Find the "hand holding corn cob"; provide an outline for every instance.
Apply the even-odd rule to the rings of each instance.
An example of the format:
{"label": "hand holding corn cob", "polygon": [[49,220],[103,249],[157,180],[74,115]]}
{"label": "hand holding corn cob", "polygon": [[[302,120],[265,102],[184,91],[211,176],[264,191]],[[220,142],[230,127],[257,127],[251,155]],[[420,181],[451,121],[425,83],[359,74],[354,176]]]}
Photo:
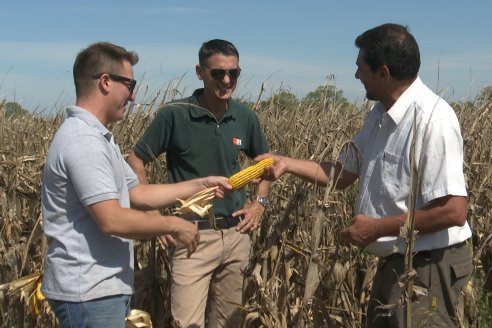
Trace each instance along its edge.
{"label": "hand holding corn cob", "polygon": [[272,158],[268,157],[247,168],[242,170],[235,174],[230,177],[228,183],[235,189],[240,189],[253,180],[259,178],[263,175],[264,168],[268,166],[272,166],[274,162]]}
{"label": "hand holding corn cob", "polygon": [[[212,187],[197,193],[186,200],[177,199],[181,202],[181,207],[175,210],[174,214],[188,214],[192,212],[197,214],[202,217],[208,214],[214,213],[209,211],[212,207],[211,203],[218,187]],[[229,178],[228,182],[234,189],[238,190],[242,188],[251,181],[262,176],[265,167],[273,165],[273,159],[269,158],[265,158],[254,165],[240,171]]]}

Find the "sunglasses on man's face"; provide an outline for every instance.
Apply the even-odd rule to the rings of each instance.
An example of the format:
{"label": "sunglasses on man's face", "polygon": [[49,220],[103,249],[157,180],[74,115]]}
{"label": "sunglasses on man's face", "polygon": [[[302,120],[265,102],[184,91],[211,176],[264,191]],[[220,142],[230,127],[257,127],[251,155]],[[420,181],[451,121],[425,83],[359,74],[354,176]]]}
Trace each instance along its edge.
{"label": "sunglasses on man's face", "polygon": [[239,67],[234,69],[224,70],[226,69],[209,69],[209,68],[202,65],[200,66],[202,67],[210,72],[211,77],[217,80],[222,80],[226,74],[232,79],[236,80],[240,76],[241,70]]}
{"label": "sunglasses on man's face", "polygon": [[136,80],[125,77],[119,75],[107,73],[100,73],[92,76],[93,79],[99,79],[103,74],[107,74],[111,80],[125,84],[131,94],[133,94],[134,90],[136,86],[137,82]]}

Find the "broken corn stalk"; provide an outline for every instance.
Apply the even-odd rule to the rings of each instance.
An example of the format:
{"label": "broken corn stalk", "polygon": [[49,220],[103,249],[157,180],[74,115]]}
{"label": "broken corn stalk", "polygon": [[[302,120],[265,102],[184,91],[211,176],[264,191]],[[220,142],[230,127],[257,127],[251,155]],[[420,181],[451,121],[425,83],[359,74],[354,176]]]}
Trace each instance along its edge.
{"label": "broken corn stalk", "polygon": [[273,158],[267,158],[260,161],[254,165],[240,171],[229,178],[228,183],[235,189],[240,189],[253,180],[258,178],[262,176],[265,167],[273,165]]}

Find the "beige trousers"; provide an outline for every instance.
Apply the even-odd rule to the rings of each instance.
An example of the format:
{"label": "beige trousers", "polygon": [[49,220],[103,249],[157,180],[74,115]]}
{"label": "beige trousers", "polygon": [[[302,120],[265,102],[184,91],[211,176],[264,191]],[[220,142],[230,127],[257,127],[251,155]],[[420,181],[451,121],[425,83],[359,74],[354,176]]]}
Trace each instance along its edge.
{"label": "beige trousers", "polygon": [[221,327],[236,328],[240,326],[242,317],[241,313],[243,278],[241,271],[248,264],[251,243],[249,235],[238,233],[234,228],[218,230],[209,229],[200,231],[200,242],[196,251],[188,259],[186,249],[179,245],[172,252],[171,268],[172,272],[171,297],[171,306],[173,317],[180,322],[183,328]]}

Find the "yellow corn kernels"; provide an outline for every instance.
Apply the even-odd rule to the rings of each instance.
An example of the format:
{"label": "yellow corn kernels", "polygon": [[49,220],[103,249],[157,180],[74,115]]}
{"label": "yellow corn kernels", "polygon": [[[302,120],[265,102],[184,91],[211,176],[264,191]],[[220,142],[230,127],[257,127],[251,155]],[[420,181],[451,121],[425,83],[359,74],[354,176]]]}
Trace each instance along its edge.
{"label": "yellow corn kernels", "polygon": [[43,295],[41,291],[42,281],[42,275],[40,275],[34,283],[34,288],[29,298],[29,304],[28,308],[30,313],[35,317],[39,316],[42,310],[43,305],[46,301],[45,296]]}
{"label": "yellow corn kernels", "polygon": [[266,158],[251,166],[247,168],[240,171],[229,178],[228,183],[235,189],[240,189],[253,180],[262,176],[265,167],[273,165],[273,158]]}

